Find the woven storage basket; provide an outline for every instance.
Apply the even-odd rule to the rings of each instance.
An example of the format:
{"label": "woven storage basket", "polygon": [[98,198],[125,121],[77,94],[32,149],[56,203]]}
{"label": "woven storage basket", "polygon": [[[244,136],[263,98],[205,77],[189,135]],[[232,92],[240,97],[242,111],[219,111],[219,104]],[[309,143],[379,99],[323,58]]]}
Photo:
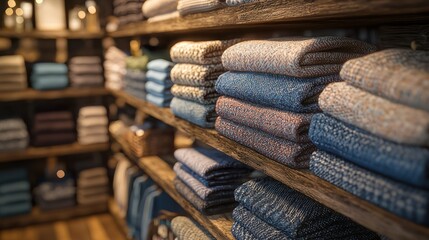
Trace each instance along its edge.
{"label": "woven storage basket", "polygon": [[153,155],[164,155],[171,154],[174,150],[174,129],[156,129],[142,130],[140,129],[135,131],[128,131],[126,135],[126,139],[129,145],[131,150],[136,157],[141,157]]}

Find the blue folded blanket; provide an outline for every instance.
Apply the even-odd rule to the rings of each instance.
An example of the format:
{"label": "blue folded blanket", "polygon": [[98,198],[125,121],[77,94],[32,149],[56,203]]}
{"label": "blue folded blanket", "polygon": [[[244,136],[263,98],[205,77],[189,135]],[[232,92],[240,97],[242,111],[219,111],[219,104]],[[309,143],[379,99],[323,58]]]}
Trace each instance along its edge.
{"label": "blue folded blanket", "polygon": [[157,60],[153,60],[148,63],[147,67],[149,70],[153,70],[158,72],[162,72],[169,73],[174,65],[175,64],[171,62],[163,59],[155,59]]}
{"label": "blue folded blanket", "polygon": [[165,86],[166,87],[171,87],[173,84],[173,82],[171,81],[169,73],[154,71],[155,70],[150,70],[146,73],[146,77],[148,81],[151,81]]}
{"label": "blue folded blanket", "polygon": [[125,79],[127,79],[135,81],[142,82],[146,81],[146,76],[144,71],[137,70],[133,69],[127,69],[125,76]]}
{"label": "blue folded blanket", "polygon": [[149,94],[146,94],[146,100],[151,103],[159,107],[169,107],[171,102],[172,98],[159,97],[160,96],[152,95],[151,93],[147,93]]}
{"label": "blue folded blanket", "polygon": [[334,154],[358,165],[397,180],[420,187],[429,188],[429,150],[424,148],[399,144],[383,139],[358,128],[329,116],[325,114],[317,114],[312,117],[309,134],[312,141],[319,149]]}
{"label": "blue folded blanket", "polygon": [[68,74],[68,70],[67,65],[59,63],[37,63],[33,65],[32,74],[33,75],[66,75]]}
{"label": "blue folded blanket", "polygon": [[2,206],[15,203],[24,202],[31,202],[31,195],[29,190],[27,191],[17,192],[6,194],[2,194],[0,197],[0,206]]}
{"label": "blue folded blanket", "polygon": [[34,89],[41,90],[45,90],[62,89],[67,87],[69,83],[69,80],[67,75],[32,75],[31,78],[31,84]]}
{"label": "blue folded blanket", "polygon": [[172,111],[175,115],[188,121],[201,127],[206,128],[213,128],[217,116],[215,110],[215,105],[204,105],[190,101],[185,100],[175,97],[174,97],[170,105]]}
{"label": "blue folded blanket", "polygon": [[281,75],[247,72],[227,72],[218,77],[216,84],[216,90],[218,93],[242,100],[265,106],[293,112],[316,112],[320,111],[318,104],[318,96],[322,91],[326,85],[332,82],[340,81],[339,75],[332,75],[314,78],[299,78]]}
{"label": "blue folded blanket", "polygon": [[6,183],[0,185],[0,194],[6,194],[20,192],[26,191],[30,191],[30,185],[28,181],[29,180],[21,180],[19,181]]}
{"label": "blue folded blanket", "polygon": [[27,179],[27,173],[26,169],[20,168],[12,168],[14,169],[9,169],[0,171],[0,184],[11,182],[13,182]]}
{"label": "blue folded blanket", "polygon": [[173,96],[170,91],[170,88],[164,86],[150,81],[145,84],[145,89],[147,93],[151,93],[153,95],[160,97],[172,98]]}
{"label": "blue folded blanket", "polygon": [[4,206],[0,206],[0,217],[5,217],[17,215],[21,214],[25,214],[30,212],[32,208],[32,205],[30,201],[27,201],[23,202],[5,205]]}
{"label": "blue folded blanket", "polygon": [[374,173],[345,161],[340,158],[322,151],[318,151],[312,154],[310,164],[310,169],[314,174],[327,181],[359,197],[391,212],[397,215],[408,219],[419,224],[429,226],[429,191],[419,189],[390,179],[378,174]]}
{"label": "blue folded blanket", "polygon": [[251,232],[239,223],[238,222],[234,222],[231,230],[232,234],[236,240],[258,240],[258,238],[252,234],[250,233]]}

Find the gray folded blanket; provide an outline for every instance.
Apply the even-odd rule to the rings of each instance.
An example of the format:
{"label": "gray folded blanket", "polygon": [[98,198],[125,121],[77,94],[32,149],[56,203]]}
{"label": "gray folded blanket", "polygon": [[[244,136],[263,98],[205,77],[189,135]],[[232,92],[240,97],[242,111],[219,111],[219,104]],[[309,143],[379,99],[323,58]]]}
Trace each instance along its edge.
{"label": "gray folded blanket", "polygon": [[179,85],[175,84],[171,89],[171,93],[176,97],[196,102],[203,104],[215,104],[220,94],[218,94],[214,88],[215,87],[198,87]]}
{"label": "gray folded blanket", "polygon": [[172,82],[176,84],[182,85],[195,86],[206,87],[210,87],[214,86],[216,81],[220,75],[226,71],[222,65],[223,64],[211,64],[205,65],[189,64],[185,64],[176,64],[172,69],[170,74]]}

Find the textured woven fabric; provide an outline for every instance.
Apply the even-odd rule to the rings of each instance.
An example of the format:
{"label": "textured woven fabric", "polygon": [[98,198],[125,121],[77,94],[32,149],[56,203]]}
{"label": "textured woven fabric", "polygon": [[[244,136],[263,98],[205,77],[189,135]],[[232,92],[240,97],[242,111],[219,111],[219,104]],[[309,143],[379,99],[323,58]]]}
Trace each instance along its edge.
{"label": "textured woven fabric", "polygon": [[9,91],[17,91],[25,89],[28,87],[26,81],[24,82],[1,82],[0,80],[0,91],[4,92]]}
{"label": "textured woven fabric", "polygon": [[0,73],[5,74],[21,74],[25,75],[26,71],[24,57],[20,55],[10,55],[8,56],[0,56]]}
{"label": "textured woven fabric", "polygon": [[[223,40],[203,41],[199,42],[185,41],[180,42],[174,45],[170,50],[170,56],[173,62],[178,63],[201,64],[221,64],[221,59],[222,53],[229,47],[239,42],[239,39],[235,39],[231,40]],[[208,0],[187,0],[190,2],[196,2],[200,1],[205,2]],[[179,5],[184,3],[186,1],[179,1]]]}
{"label": "textured woven fabric", "polygon": [[171,62],[163,59],[157,59],[149,62],[147,66],[148,70],[151,70],[159,72],[168,73],[169,73],[174,65],[175,64]]}
{"label": "textured woven fabric", "polygon": [[2,195],[7,194],[21,192],[26,192],[30,191],[30,184],[28,180],[29,179],[20,179],[22,180],[11,181],[7,183],[1,184],[0,185],[0,192]]}
{"label": "textured woven fabric", "polygon": [[257,0],[226,0],[225,3],[229,6],[235,6],[247,3],[255,2]]}
{"label": "textured woven fabric", "polygon": [[17,130],[25,130],[26,128],[26,126],[23,120],[19,118],[8,118],[4,119],[0,119],[0,132],[4,131]]}
{"label": "textured woven fabric", "polygon": [[220,0],[178,0],[177,10],[179,11],[179,14],[183,16],[186,15],[204,12],[212,11],[223,7],[223,2]]}
{"label": "textured woven fabric", "polygon": [[372,93],[389,99],[396,102],[405,104],[409,106],[429,111],[429,53],[425,51],[416,51],[404,49],[390,49],[377,52],[364,57],[348,61],[343,67],[341,71],[341,77],[348,83]]}
{"label": "textured woven fabric", "polygon": [[[378,236],[347,218],[341,215],[298,192],[270,178],[257,179],[252,180],[244,184],[235,191],[235,198],[240,204],[266,223],[281,231],[292,239],[378,239]],[[258,227],[253,224],[245,227],[254,228]]]}
{"label": "textured woven fabric", "polygon": [[11,204],[24,201],[31,201],[31,195],[29,191],[21,191],[23,192],[18,192],[0,196],[0,206],[5,206],[3,205]]}
{"label": "textured woven fabric", "polygon": [[107,126],[108,124],[108,120],[107,116],[98,116],[94,117],[80,118],[78,120],[78,127],[86,127],[103,126]]}
{"label": "textured woven fabric", "polygon": [[153,70],[150,70],[146,73],[146,77],[147,81],[151,81],[165,86],[166,87],[170,87],[174,84],[173,83],[170,78],[170,73],[161,72]]}
{"label": "textured woven fabric", "polygon": [[197,223],[189,218],[181,216],[179,216],[174,218],[171,222],[171,227],[174,234],[177,238],[179,240],[187,240],[191,239],[206,240],[215,240],[215,238],[209,234],[206,230]]}
{"label": "textured woven fabric", "polygon": [[41,90],[45,90],[62,89],[67,87],[69,83],[69,79],[68,79],[67,75],[32,75],[31,78],[31,85],[34,89]]}
{"label": "textured woven fabric", "polygon": [[[145,89],[148,93],[152,93],[154,95],[163,96],[171,96],[170,89],[170,88],[164,85],[156,83],[156,82],[149,81],[145,83]],[[161,95],[158,95],[159,94]]]}
{"label": "textured woven fabric", "polygon": [[169,20],[171,19],[178,18],[180,17],[180,15],[178,11],[174,11],[174,12],[164,14],[153,17],[148,19],[147,22],[150,23]]}
{"label": "textured woven fabric", "polygon": [[218,132],[223,135],[266,156],[278,162],[294,168],[307,168],[310,155],[316,148],[310,143],[302,143],[300,144],[276,137],[261,131],[256,130],[243,125],[238,124],[223,118],[219,117],[217,118],[215,127]]}
{"label": "textured woven fabric", "polygon": [[58,132],[54,133],[43,133],[34,135],[32,139],[33,145],[38,147],[45,146],[49,146],[72,143],[76,141],[76,134],[72,132]]}
{"label": "textured woven fabric", "polygon": [[49,121],[44,122],[42,121],[38,121],[34,122],[34,124],[32,130],[33,133],[54,132],[61,131],[66,131],[68,130],[72,131],[75,129],[75,125],[74,121],[71,119],[69,120]]}
{"label": "textured woven fabric", "polygon": [[231,231],[233,236],[238,240],[258,240],[256,236],[252,235],[248,230],[237,222],[234,222]]}
{"label": "textured woven fabric", "polygon": [[195,86],[199,86],[212,87],[220,75],[226,71],[221,64],[209,65],[203,65],[189,64],[183,63],[185,64],[176,64],[171,71],[171,79],[173,83],[182,85]]}
{"label": "textured woven fabric", "polygon": [[163,1],[157,0],[148,0],[146,1],[145,1],[142,7],[143,14],[146,18],[150,18],[155,16],[173,12],[177,9],[177,0],[161,0]]}
{"label": "textured woven fabric", "polygon": [[5,141],[0,142],[0,151],[11,151],[22,150],[27,148],[29,144],[29,142],[28,138],[24,138],[26,139],[18,139]]}
{"label": "textured woven fabric", "polygon": [[144,82],[146,79],[145,72],[140,70],[134,69],[127,69],[125,76],[126,79],[140,82]]}
{"label": "textured woven fabric", "polygon": [[102,75],[86,75],[82,76],[74,75],[70,75],[70,80],[72,88],[73,87],[99,87],[103,86],[103,79]]}
{"label": "textured woven fabric", "polygon": [[333,75],[316,78],[297,78],[281,75],[245,72],[226,72],[219,77],[216,83],[216,91],[221,94],[249,102],[283,110],[295,112],[315,112],[320,111],[318,103],[318,96],[329,83],[340,81],[339,75]]}
{"label": "textured woven fabric", "polygon": [[104,143],[109,141],[109,136],[104,134],[96,134],[98,135],[84,136],[78,136],[78,142],[81,144],[85,145],[89,144]]}
{"label": "textured woven fabric", "polygon": [[399,216],[406,218],[419,224],[429,225],[429,192],[407,185],[401,183],[371,172],[367,170],[347,162],[335,156],[321,151],[317,151],[312,155],[311,160],[310,169],[314,174],[339,187],[361,198],[387,210]]}
{"label": "textured woven fabric", "polygon": [[228,70],[241,71],[262,72],[276,74],[282,74],[297,77],[315,77],[329,75],[339,73],[343,63],[350,59],[362,56],[375,50],[374,46],[357,40],[341,37],[318,37],[316,38],[285,38],[265,40],[255,40],[239,43],[228,49],[224,53],[222,57],[222,63]]}
{"label": "textured woven fabric", "polygon": [[219,96],[220,96],[213,87],[199,87],[189,86],[179,85],[175,84],[171,89],[171,93],[176,97],[177,97],[202,104],[215,104]]}
{"label": "textured woven fabric", "polygon": [[37,63],[33,65],[32,75],[65,75],[68,73],[68,69],[66,65],[65,64],[55,63]]}
{"label": "textured woven fabric", "polygon": [[101,61],[99,57],[97,56],[75,56],[77,57],[72,57],[69,62],[70,64],[75,65],[100,65],[101,63]]}
{"label": "textured woven fabric", "polygon": [[212,187],[224,185],[235,185],[240,184],[250,179],[249,175],[250,175],[248,171],[244,170],[240,171],[240,170],[231,169],[223,170],[222,173],[224,175],[218,177],[214,179],[207,179],[193,171],[187,166],[182,164],[181,169],[191,175],[196,179],[202,184],[207,187]]}
{"label": "textured woven fabric", "polygon": [[69,111],[51,111],[47,112],[37,112],[34,118],[35,122],[44,121],[54,121],[65,120],[69,120],[73,119],[72,113]]}
{"label": "textured woven fabric", "polygon": [[275,136],[296,142],[309,142],[308,131],[312,114],[287,112],[250,103],[227,97],[220,97],[217,102],[216,107],[216,111],[219,116],[225,119],[256,129],[260,130]]}
{"label": "textured woven fabric", "polygon": [[79,118],[84,117],[82,118],[93,117],[97,117],[99,116],[103,117],[107,116],[107,111],[105,107],[103,106],[88,106],[80,108],[79,113]]}
{"label": "textured woven fabric", "polygon": [[24,201],[26,202],[22,202],[11,204],[9,204],[4,206],[0,206],[0,217],[5,217],[17,215],[22,214],[26,214],[31,212],[32,206],[31,201]]}
{"label": "textured woven fabric", "polygon": [[185,100],[175,97],[174,97],[170,105],[172,111],[175,115],[188,121],[201,127],[206,128],[214,128],[214,122],[217,116],[215,112],[215,105],[204,105],[190,101]]}
{"label": "textured woven fabric", "polygon": [[329,84],[326,89],[321,94],[319,98],[319,103],[322,110],[327,113],[343,121],[356,126],[383,138],[399,143],[425,146],[429,146],[429,112],[408,107],[404,105],[394,103],[390,101],[353,87],[344,82]]}
{"label": "textured woven fabric", "polygon": [[159,107],[169,107],[171,102],[171,99],[173,98],[167,98],[161,97],[148,93],[146,96],[146,100],[151,103]]}
{"label": "textured woven fabric", "polygon": [[312,119],[309,134],[313,143],[320,149],[344,158],[344,160],[352,162],[367,169],[406,183],[421,187],[429,188],[429,175],[427,167],[429,164],[429,150],[424,148],[415,147],[407,145],[402,145],[382,139],[353,126],[342,122],[325,114],[316,114]]}
{"label": "textured woven fabric", "polygon": [[74,74],[80,75],[87,74],[102,74],[102,70],[103,72],[101,65],[71,65],[73,64],[69,65],[69,71]]}

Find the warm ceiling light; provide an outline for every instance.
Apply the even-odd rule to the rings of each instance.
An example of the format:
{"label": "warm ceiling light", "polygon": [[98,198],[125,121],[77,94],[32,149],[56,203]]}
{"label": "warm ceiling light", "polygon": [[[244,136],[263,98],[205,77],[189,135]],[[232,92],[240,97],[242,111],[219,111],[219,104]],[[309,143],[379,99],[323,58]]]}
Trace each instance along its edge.
{"label": "warm ceiling light", "polygon": [[91,14],[95,14],[96,13],[96,9],[95,6],[89,6],[88,8],[88,12]]}
{"label": "warm ceiling light", "polygon": [[22,16],[23,14],[23,10],[21,8],[17,8],[15,11],[16,15],[18,16]]}
{"label": "warm ceiling light", "polygon": [[8,1],[8,5],[10,8],[14,8],[16,6],[16,2],[14,0],[10,0]]}
{"label": "warm ceiling light", "polygon": [[37,5],[38,4],[42,4],[43,2],[43,0],[36,0]]}
{"label": "warm ceiling light", "polygon": [[13,9],[12,8],[8,8],[5,10],[5,14],[8,16],[11,16],[13,13]]}
{"label": "warm ceiling light", "polygon": [[57,177],[61,179],[65,177],[65,172],[62,170],[58,170],[56,173]]}
{"label": "warm ceiling light", "polygon": [[84,19],[86,16],[86,15],[85,11],[81,10],[78,12],[78,16],[80,19]]}
{"label": "warm ceiling light", "polygon": [[19,16],[17,18],[16,16],[16,21],[18,24],[22,24],[24,22],[24,18]]}

